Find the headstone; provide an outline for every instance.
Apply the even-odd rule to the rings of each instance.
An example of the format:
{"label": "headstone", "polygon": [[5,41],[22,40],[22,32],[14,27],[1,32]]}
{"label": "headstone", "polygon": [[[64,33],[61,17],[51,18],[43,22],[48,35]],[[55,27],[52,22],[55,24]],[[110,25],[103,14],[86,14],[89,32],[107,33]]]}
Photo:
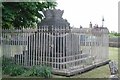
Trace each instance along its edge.
{"label": "headstone", "polygon": [[118,72],[118,66],[116,62],[115,61],[111,61],[110,63],[109,61],[109,66],[111,74],[112,75],[119,73]]}

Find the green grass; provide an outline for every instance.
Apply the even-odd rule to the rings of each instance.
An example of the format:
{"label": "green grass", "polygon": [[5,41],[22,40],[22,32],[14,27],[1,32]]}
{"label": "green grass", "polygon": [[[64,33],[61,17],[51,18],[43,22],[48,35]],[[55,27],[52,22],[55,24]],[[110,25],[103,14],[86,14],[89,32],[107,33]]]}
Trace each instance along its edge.
{"label": "green grass", "polygon": [[[108,64],[103,66],[102,66],[87,72],[73,76],[69,77],[72,78],[106,78],[110,77],[110,73],[109,66]],[[118,61],[118,48],[109,47],[109,59],[111,60]],[[65,78],[65,76],[63,76],[53,75],[54,78]]]}
{"label": "green grass", "polygon": [[72,78],[108,78],[110,74],[110,72],[108,66],[109,65],[105,65],[105,66],[100,67],[90,71],[82,74],[80,75],[73,76]]}
{"label": "green grass", "polygon": [[109,59],[111,60],[118,61],[118,48],[109,47]]}

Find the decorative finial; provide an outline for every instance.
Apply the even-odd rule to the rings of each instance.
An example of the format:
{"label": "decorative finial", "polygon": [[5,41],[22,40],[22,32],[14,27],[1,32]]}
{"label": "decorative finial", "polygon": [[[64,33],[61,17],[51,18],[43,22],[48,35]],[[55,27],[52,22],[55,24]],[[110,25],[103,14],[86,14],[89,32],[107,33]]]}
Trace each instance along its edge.
{"label": "decorative finial", "polygon": [[104,17],[103,16],[102,21],[104,21]]}
{"label": "decorative finial", "polygon": [[80,27],[81,28],[82,28],[81,24]]}
{"label": "decorative finial", "polygon": [[92,28],[92,23],[90,21],[89,28]]}
{"label": "decorative finial", "polygon": [[102,17],[102,28],[104,25],[104,17]]}

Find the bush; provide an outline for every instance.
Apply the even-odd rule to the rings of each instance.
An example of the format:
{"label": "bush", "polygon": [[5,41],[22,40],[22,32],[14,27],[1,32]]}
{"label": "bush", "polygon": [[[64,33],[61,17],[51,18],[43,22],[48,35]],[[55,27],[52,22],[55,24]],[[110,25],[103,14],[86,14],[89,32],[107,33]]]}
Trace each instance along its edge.
{"label": "bush", "polygon": [[9,65],[14,65],[13,60],[11,58],[7,58],[3,56],[2,63],[2,69],[5,70],[3,69]]}
{"label": "bush", "polygon": [[25,70],[22,66],[18,65],[15,64],[13,60],[9,58],[3,57],[2,64],[2,73],[5,74],[12,76],[17,76],[22,74],[26,71]]}
{"label": "bush", "polygon": [[17,76],[23,74],[25,71],[26,70],[22,67],[18,65],[18,67],[16,64],[14,67],[13,65],[10,75],[13,76]]}
{"label": "bush", "polygon": [[3,73],[6,74],[10,75],[11,76],[17,76],[22,74],[26,71],[25,70],[22,66],[16,65],[12,65],[14,64],[10,65],[9,65],[4,68]]}
{"label": "bush", "polygon": [[26,69],[23,67],[14,63],[15,62],[11,60],[13,59],[4,58],[2,62],[2,68],[3,74],[6,74],[12,76],[16,76],[20,75],[21,76],[36,76],[46,78],[50,78],[52,76],[51,73],[51,68],[46,66],[42,66],[38,65],[40,66],[35,66],[30,69]]}
{"label": "bush", "polygon": [[36,76],[46,78],[51,78],[52,74],[51,76],[51,68],[46,66],[34,66],[34,67],[30,69],[26,72],[23,74],[21,75],[24,76]]}
{"label": "bush", "polygon": [[51,76],[51,71],[50,67],[44,66],[37,66],[33,68],[33,74],[31,75],[40,76],[46,78],[50,78]]}

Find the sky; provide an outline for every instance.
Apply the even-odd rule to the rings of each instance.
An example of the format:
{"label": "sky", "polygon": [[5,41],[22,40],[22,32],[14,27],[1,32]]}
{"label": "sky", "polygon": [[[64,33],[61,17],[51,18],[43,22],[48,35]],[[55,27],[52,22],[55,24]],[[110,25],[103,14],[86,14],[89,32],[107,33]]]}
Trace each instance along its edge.
{"label": "sky", "polygon": [[92,22],[93,25],[98,24],[98,26],[101,26],[102,24],[102,17],[104,17],[104,27],[106,27],[110,30],[108,31],[113,31],[118,32],[118,4],[119,0],[57,0],[58,6],[57,4],[57,9],[65,10],[64,11],[63,18],[66,19],[67,19],[71,26],[78,27],[80,27],[80,25],[83,27],[89,27],[89,23]]}

